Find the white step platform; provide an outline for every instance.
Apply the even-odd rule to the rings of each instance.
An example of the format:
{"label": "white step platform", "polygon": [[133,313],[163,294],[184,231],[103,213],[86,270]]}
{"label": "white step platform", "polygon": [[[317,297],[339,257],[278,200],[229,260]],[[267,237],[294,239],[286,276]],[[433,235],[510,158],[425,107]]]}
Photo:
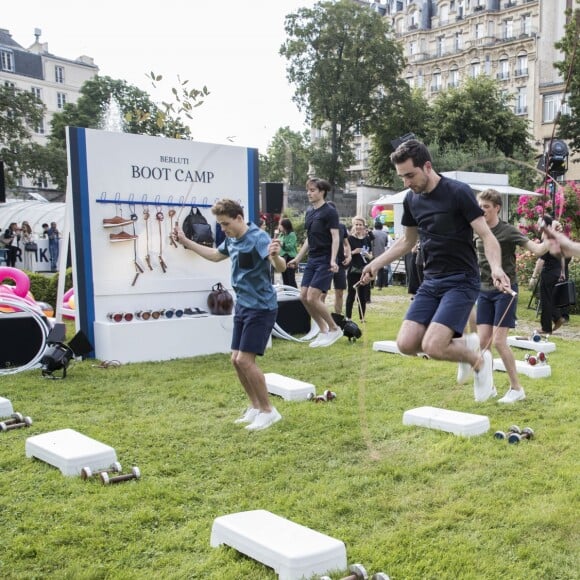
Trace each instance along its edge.
{"label": "white step platform", "polygon": [[474,436],[486,433],[490,427],[489,417],[480,415],[450,410],[426,406],[406,411],[403,416],[403,425],[416,425],[444,431],[463,436]]}
{"label": "white step platform", "polygon": [[[383,341],[377,341],[373,342],[373,350],[376,351],[402,355],[398,347],[395,340],[385,340]],[[428,359],[429,357],[424,353],[419,353],[416,355],[421,358]]]}
{"label": "white step platform", "polygon": [[80,475],[82,467],[89,467],[94,471],[108,467],[117,461],[115,449],[71,429],[64,429],[34,436],[27,438],[25,445],[26,456],[42,460],[60,469],[63,475],[68,476]]}
{"label": "white step platform", "polygon": [[[550,377],[551,375],[551,368],[549,364],[536,365],[532,366],[525,361],[516,360],[516,370],[518,374],[523,374],[534,379]],[[505,372],[505,366],[501,358],[495,358],[493,361],[493,370]]]}
{"label": "white step platform", "polygon": [[0,418],[9,417],[11,416],[14,411],[10,400],[6,398],[0,397]]}
{"label": "white step platform", "polygon": [[304,400],[308,399],[309,394],[315,395],[315,385],[275,373],[265,373],[266,384],[269,393],[280,396],[284,399],[289,400]]}
{"label": "white step platform", "polygon": [[252,510],[219,517],[214,520],[211,533],[210,544],[213,548],[225,544],[250,557],[274,569],[278,574],[280,580],[299,580],[342,570],[347,567],[346,550],[343,542],[298,524],[265,510]]}
{"label": "white step platform", "polygon": [[514,336],[509,336],[507,339],[507,344],[513,347],[530,350],[538,352],[543,352],[546,354],[556,351],[556,344],[552,342],[546,341],[540,341],[536,342],[530,339]]}

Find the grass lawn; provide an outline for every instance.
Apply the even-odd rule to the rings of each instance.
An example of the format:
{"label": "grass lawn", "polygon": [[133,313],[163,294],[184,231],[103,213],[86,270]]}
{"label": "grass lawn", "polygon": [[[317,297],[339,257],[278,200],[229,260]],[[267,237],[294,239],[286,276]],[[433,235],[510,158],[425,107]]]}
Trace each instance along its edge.
{"label": "grass lawn", "polygon": [[[471,386],[456,386],[454,364],[373,352],[374,340],[394,339],[409,301],[404,288],[390,288],[374,294],[362,340],[352,344],[343,339],[327,350],[275,339],[260,363],[265,372],[274,372],[314,383],[319,393],[330,388],[338,397],[330,403],[274,401],[284,420],[264,432],[250,433],[234,422],[247,403],[226,354],[159,363],[130,364],[102,370],[92,359],[72,364],[64,381],[45,380],[38,370],[0,377],[0,395],[11,400],[15,410],[34,418],[32,427],[0,434],[0,570],[3,578],[118,579],[270,579],[278,576],[270,569],[228,547],[210,548],[209,541],[213,520],[220,515],[261,508],[346,542],[348,563],[361,562],[370,573],[384,571],[393,579],[578,579],[579,562],[578,341],[553,337],[558,349],[549,356],[553,376],[535,380],[522,378],[528,399],[507,407],[493,401],[475,404]],[[108,486],[63,475],[49,464],[25,457],[25,441],[28,436],[65,428],[73,429],[113,447],[126,472],[135,464],[142,472],[141,480]],[[490,417],[490,433],[466,439],[438,431],[401,425],[404,410],[426,405],[482,414]],[[537,438],[514,445],[494,439],[493,432],[515,424],[533,427]],[[522,293],[518,315],[523,324],[533,322],[536,313],[526,308],[530,296]],[[508,385],[505,373],[494,373],[500,396]],[[579,330],[577,316],[568,328]],[[183,340],[204,340],[191,335]]]}

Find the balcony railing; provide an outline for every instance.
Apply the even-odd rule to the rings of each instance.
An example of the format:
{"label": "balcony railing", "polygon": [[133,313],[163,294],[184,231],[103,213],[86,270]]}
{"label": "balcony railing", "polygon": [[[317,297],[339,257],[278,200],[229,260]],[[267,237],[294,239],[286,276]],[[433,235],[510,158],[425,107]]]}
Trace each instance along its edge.
{"label": "balcony railing", "polygon": [[500,80],[508,80],[509,78],[509,72],[507,71],[502,71],[497,73],[497,79]]}
{"label": "balcony railing", "polygon": [[514,113],[517,115],[523,115],[527,114],[528,110],[528,107],[526,106],[516,106],[514,109]]}
{"label": "balcony railing", "polygon": [[528,76],[528,68],[526,67],[527,68],[516,69],[515,72],[514,76],[517,77],[521,77]]}

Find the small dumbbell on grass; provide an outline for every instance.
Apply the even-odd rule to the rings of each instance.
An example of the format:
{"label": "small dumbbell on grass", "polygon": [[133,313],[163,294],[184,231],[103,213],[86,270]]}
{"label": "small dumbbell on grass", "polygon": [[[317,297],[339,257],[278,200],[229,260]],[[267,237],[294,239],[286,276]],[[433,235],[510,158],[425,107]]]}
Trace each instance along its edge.
{"label": "small dumbbell on grass", "polygon": [[371,580],[390,580],[390,578],[386,573],[382,572],[379,572],[372,575]]}
{"label": "small dumbbell on grass", "polygon": [[22,421],[15,421],[9,420],[4,422],[0,422],[0,431],[4,432],[30,426],[34,423],[30,417],[27,416],[22,418]]}
{"label": "small dumbbell on grass", "polygon": [[119,462],[115,462],[107,468],[94,471],[88,466],[82,468],[80,475],[83,480],[87,480],[102,473],[121,473],[122,467]]}
{"label": "small dumbbell on grass", "polygon": [[368,580],[368,574],[365,568],[360,564],[356,563],[349,566],[350,575],[343,578],[340,580]]}
{"label": "small dumbbell on grass", "polygon": [[142,476],[138,467],[134,466],[131,470],[131,473],[127,474],[119,475],[111,478],[107,472],[102,472],[99,474],[102,482],[105,485],[113,484],[122,482],[134,479],[138,479]]}
{"label": "small dumbbell on grass", "polygon": [[20,412],[15,412],[11,414],[10,418],[3,421],[1,422],[5,424],[5,425],[9,425],[11,424],[24,422],[24,417]]}
{"label": "small dumbbell on grass", "polygon": [[526,427],[519,433],[513,433],[509,435],[508,440],[509,444],[515,444],[519,443],[522,439],[534,439],[534,432],[532,428]]}
{"label": "small dumbbell on grass", "polygon": [[507,432],[500,431],[496,431],[494,435],[495,439],[507,439],[510,435],[511,434],[515,433],[519,434],[522,432],[518,425],[511,425],[507,431]]}

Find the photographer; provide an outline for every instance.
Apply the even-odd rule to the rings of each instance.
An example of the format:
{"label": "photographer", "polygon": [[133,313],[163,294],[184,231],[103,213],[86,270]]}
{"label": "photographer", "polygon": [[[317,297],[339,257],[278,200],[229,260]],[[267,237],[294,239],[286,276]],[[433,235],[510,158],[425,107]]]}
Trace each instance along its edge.
{"label": "photographer", "polygon": [[12,222],[9,227],[5,230],[2,240],[6,248],[7,252],[6,258],[8,267],[16,267],[16,260],[20,238],[20,230],[18,227],[16,222]]}

